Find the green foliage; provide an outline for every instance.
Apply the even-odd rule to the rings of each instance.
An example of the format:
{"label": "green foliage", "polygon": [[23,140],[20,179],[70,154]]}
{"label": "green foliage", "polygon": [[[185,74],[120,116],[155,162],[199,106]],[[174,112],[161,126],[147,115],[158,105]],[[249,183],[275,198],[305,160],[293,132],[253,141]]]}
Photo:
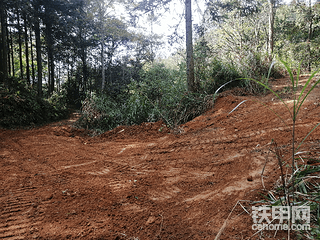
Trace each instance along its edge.
{"label": "green foliage", "polygon": [[24,81],[16,79],[11,79],[11,83],[10,90],[6,88],[2,85],[0,87],[0,106],[1,110],[0,117],[0,126],[4,128],[14,128],[24,126],[31,126],[38,125],[49,122],[58,120],[64,118],[68,116],[68,112],[65,106],[64,102],[61,97],[57,95],[48,100],[43,99],[38,97],[36,91],[30,87],[28,87]]}
{"label": "green foliage", "polygon": [[169,126],[174,127],[188,121],[201,114],[206,108],[205,95],[188,92],[184,76],[185,73],[182,65],[179,71],[166,68],[163,64],[154,64],[151,68],[142,72],[141,74],[143,81],[141,82],[134,82],[129,86],[131,94],[128,103],[128,112],[133,113],[129,115],[127,119],[129,124],[136,123],[140,123],[144,121],[156,121],[162,119]]}
{"label": "green foliage", "polygon": [[[280,56],[282,59],[291,60],[296,63],[299,56],[309,57],[317,56],[316,49],[312,47],[312,56],[308,53],[306,43],[307,42],[305,37],[308,33],[305,28],[306,26],[305,22],[298,18],[298,14],[292,12],[291,6],[287,5],[277,5],[274,29],[274,46],[272,54],[269,45],[269,5],[267,1],[259,1],[253,6],[247,2],[241,3],[235,3],[229,0],[224,0],[217,2],[211,2],[208,6],[209,17],[207,14],[207,22],[213,23],[204,36],[206,40],[212,56],[217,56],[218,61],[222,62],[228,66],[232,66],[241,78],[252,78],[265,81],[268,73],[269,65],[276,56]],[[265,90],[256,83],[244,80],[243,85],[249,92],[258,93]],[[280,78],[286,69],[281,65],[275,65],[271,72],[270,76],[274,78]],[[294,50],[294,46],[289,43],[295,41],[295,47],[300,46],[299,54]],[[296,27],[295,23],[299,21],[304,28],[303,30]],[[309,61],[305,61],[307,67]],[[296,52],[294,57],[292,53]],[[304,37],[299,36],[303,34]]]}
{"label": "green foliage", "polygon": [[188,92],[184,78],[182,77],[184,74],[183,70],[175,70],[166,68],[163,64],[154,64],[148,69],[142,70],[141,75],[142,81],[132,81],[128,86],[128,94],[125,96],[120,96],[116,99],[103,95],[94,95],[86,99],[83,105],[83,116],[78,122],[79,126],[102,131],[109,130],[121,124],[131,125],[136,124],[140,124],[143,122],[152,122],[162,120],[170,127],[175,127],[190,120],[204,112],[208,106],[208,97],[203,94],[197,94]]}
{"label": "green foliage", "polygon": [[82,114],[81,118],[77,122],[78,127],[84,127],[88,129],[93,129],[99,132],[103,132],[110,129],[114,128],[123,122],[124,118],[124,114],[122,104],[104,94],[98,95],[93,94],[85,99],[82,104]]}
{"label": "green foliage", "polygon": [[[229,81],[234,80],[241,77],[239,71],[237,70],[232,62],[226,62],[215,56],[212,57],[213,53],[212,53],[207,41],[202,37],[196,44],[194,48],[195,72],[196,83],[197,81],[200,87],[199,91],[208,94],[212,94],[222,85]],[[239,82],[235,82],[231,85],[228,85],[229,88],[234,86],[239,85]]]}
{"label": "green foliage", "polygon": [[72,76],[64,83],[62,87],[64,92],[64,95],[66,99],[66,103],[74,108],[79,109],[81,108],[81,101],[85,99],[85,94],[83,94],[83,92],[80,86],[80,82],[77,78]]}
{"label": "green foliage", "polygon": [[[261,36],[255,38],[249,37],[257,31],[261,31],[261,29],[252,28],[262,20],[260,15],[256,18],[248,17],[237,17],[233,16],[229,19],[226,19],[224,23],[221,23],[221,28],[216,29],[208,33],[197,42],[195,49],[195,66],[196,76],[200,82],[203,91],[213,94],[223,83],[242,78],[243,80],[239,81],[235,81],[228,85],[229,88],[237,86],[243,87],[247,91],[255,94],[265,92],[264,88],[253,82],[245,80],[248,78],[252,78],[261,80],[267,84],[266,80],[270,64],[270,59],[267,52],[262,51],[261,47],[262,41]],[[270,76],[276,78],[281,77],[282,68],[277,65],[271,71]]]}
{"label": "green foliage", "polygon": [[[215,56],[219,56],[219,60],[233,65],[242,77],[254,77],[256,78],[268,72],[268,58],[264,59],[264,55],[266,54],[264,46],[266,44],[268,36],[268,21],[267,16],[268,8],[266,3],[259,3],[259,7],[252,9],[241,6],[237,6],[237,4],[227,0],[225,0],[220,3],[216,2],[209,5],[209,11],[211,12],[211,19],[213,19],[215,27],[204,36],[212,52]],[[212,14],[219,14],[224,17],[216,19]]]}
{"label": "green foliage", "polygon": [[[226,63],[221,60],[217,58],[213,58],[209,64],[208,63],[207,71],[206,71],[208,75],[206,80],[205,81],[201,81],[201,85],[202,91],[209,94],[213,94],[219,87],[228,82],[240,78],[241,76],[239,72],[233,64],[234,63]],[[240,82],[233,82],[232,84],[228,85],[228,89],[236,86],[240,86]]]}
{"label": "green foliage", "polygon": [[[242,87],[248,92],[257,94],[258,93],[265,92],[265,88],[254,82],[246,80],[249,78],[257,78],[268,86],[268,74],[272,77],[281,77],[280,69],[277,65],[272,68],[270,73],[268,72],[270,63],[267,56],[265,56],[261,53],[247,52],[241,60],[235,61],[230,58],[226,58],[213,54],[214,49],[210,49],[207,42],[202,38],[196,45],[195,50],[195,68],[196,78],[200,85],[200,92],[211,94],[215,93],[218,88],[228,82],[232,82],[226,85],[225,89],[236,87]],[[234,81],[240,79],[240,81]]]}
{"label": "green foliage", "polygon": [[281,58],[298,68],[300,60],[304,60],[301,66],[301,70],[311,70],[311,68],[317,68],[319,61],[319,51],[320,15],[320,5],[318,4],[310,5],[304,2],[297,2],[296,4],[282,5],[277,9],[275,17],[275,33],[276,37],[275,46],[275,53]]}
{"label": "green foliage", "polygon": [[[320,198],[320,186],[317,174],[320,170],[320,166],[312,166],[305,164],[298,166],[297,165],[293,176],[286,180],[287,183],[285,187],[288,188],[288,192],[295,190],[295,202],[291,205],[298,206],[310,206],[310,223],[311,231],[300,231],[296,232],[297,236],[297,239],[319,239],[320,235],[320,214],[319,216],[320,210],[319,204]],[[285,203],[285,196],[280,199],[271,199],[271,204],[274,206],[278,206]],[[276,189],[274,195],[281,196],[283,191],[283,187],[279,187],[281,188]]]}

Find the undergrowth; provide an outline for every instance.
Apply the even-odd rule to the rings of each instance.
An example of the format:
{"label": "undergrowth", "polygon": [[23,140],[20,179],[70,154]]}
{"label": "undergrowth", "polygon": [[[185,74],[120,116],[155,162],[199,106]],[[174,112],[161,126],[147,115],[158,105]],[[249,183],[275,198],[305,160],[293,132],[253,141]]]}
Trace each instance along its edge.
{"label": "undergrowth", "polygon": [[91,94],[83,103],[82,112],[82,116],[77,123],[79,127],[83,127],[101,132],[109,130],[119,125],[129,125],[140,124],[144,122],[155,122],[161,120],[165,122],[167,126],[174,128],[202,114],[210,106],[212,98],[205,94],[189,92],[183,79],[180,77],[178,72],[164,67],[164,65],[155,65],[149,70],[142,73],[144,80],[139,82],[133,81],[128,85],[127,93],[119,96],[115,99],[103,94]]}
{"label": "undergrowth", "polygon": [[[82,116],[77,123],[77,126],[101,132],[115,128],[119,125],[129,125],[140,124],[143,122],[154,122],[163,120],[169,128],[176,128],[181,124],[185,123],[202,114],[209,108],[213,106],[215,93],[221,86],[225,86],[224,90],[236,87],[242,87],[247,91],[255,94],[265,92],[265,88],[254,82],[245,79],[241,79],[241,71],[234,65],[225,63],[215,58],[201,67],[196,67],[196,78],[199,88],[196,94],[188,91],[185,78],[186,74],[186,67],[184,62],[179,63],[177,68],[169,68],[162,64],[156,63],[147,67],[140,72],[141,81],[132,81],[121,94],[115,97],[106,93],[92,94],[88,95],[83,103],[82,112]],[[263,82],[268,85],[267,77],[263,76]],[[228,82],[232,84],[224,85]],[[233,80],[238,79],[238,81]]]}
{"label": "undergrowth", "polygon": [[33,88],[26,85],[24,80],[14,79],[11,81],[14,86],[11,86],[10,89],[6,88],[4,85],[0,85],[0,127],[5,128],[12,128],[34,126],[39,125],[50,122],[59,120],[68,117],[68,112],[66,108],[63,100],[60,96],[56,95],[48,99],[44,99],[37,96],[37,92]]}

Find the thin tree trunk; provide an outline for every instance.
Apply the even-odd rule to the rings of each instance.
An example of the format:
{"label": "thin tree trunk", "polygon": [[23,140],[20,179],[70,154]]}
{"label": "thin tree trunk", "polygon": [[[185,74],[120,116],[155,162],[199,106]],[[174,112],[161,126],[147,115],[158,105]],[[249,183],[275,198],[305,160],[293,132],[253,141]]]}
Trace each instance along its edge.
{"label": "thin tree trunk", "polygon": [[86,88],[87,80],[87,70],[86,53],[85,40],[82,34],[82,28],[80,28],[80,32],[81,46],[81,58],[82,62],[83,78],[83,90],[86,94],[87,86]]}
{"label": "thin tree trunk", "polygon": [[48,72],[47,70],[48,78],[48,84],[47,82],[48,91],[47,93],[49,97],[51,94],[51,70],[50,65],[51,67],[50,63],[50,59],[48,56],[48,64],[47,62],[48,66]]}
{"label": "thin tree trunk", "polygon": [[20,18],[19,9],[17,9],[17,21],[18,33],[18,37],[19,51],[20,67],[20,76],[22,80],[23,78],[23,65],[22,52],[22,48],[21,31]]}
{"label": "thin tree trunk", "polygon": [[83,90],[86,94],[87,88],[87,69],[86,54],[86,50],[83,46],[82,52],[82,56],[83,68]]}
{"label": "thin tree trunk", "polygon": [[308,71],[311,72],[311,64],[312,60],[311,47],[312,29],[312,20],[309,27],[308,39],[307,42],[308,46],[307,44],[308,58]]}
{"label": "thin tree trunk", "polygon": [[105,87],[105,65],[104,50],[104,36],[102,36],[101,41],[101,56],[102,72],[102,85],[101,90],[103,91]]}
{"label": "thin tree trunk", "polygon": [[186,14],[186,41],[187,61],[187,76],[188,90],[192,92],[195,92],[197,87],[195,86],[194,75],[194,67],[193,50],[192,31],[192,19],[191,4],[191,0],[185,0]]}
{"label": "thin tree trunk", "polygon": [[51,62],[50,60],[51,64],[51,72],[50,70],[51,76],[51,93],[53,93],[55,84],[55,66],[53,54],[51,51]]}
{"label": "thin tree trunk", "polygon": [[6,32],[7,28],[7,17],[4,4],[1,0],[0,6],[0,10],[1,28],[1,46],[2,52],[0,49],[0,61],[1,59],[0,68],[0,76],[3,80],[4,84],[8,87],[8,61],[7,56],[8,58],[7,40],[7,36]]}
{"label": "thin tree trunk", "polygon": [[308,71],[311,72],[311,64],[312,60],[311,57],[312,59],[311,48],[311,42],[313,31],[312,29],[313,23],[312,9],[311,0],[309,0],[309,20],[310,22],[309,21],[308,37],[307,42],[308,46],[307,44],[308,58],[309,58],[308,61]]}
{"label": "thin tree trunk", "polygon": [[48,73],[48,78],[49,94],[52,94],[54,90],[54,80],[55,72],[53,52],[53,48],[52,33],[52,28],[51,23],[46,23],[46,27],[47,31],[46,30],[47,38],[48,57],[48,69],[49,75]]}
{"label": "thin tree trunk", "polygon": [[13,41],[13,36],[11,35],[13,35],[11,32],[10,36],[11,34],[10,39],[10,50],[11,48],[10,52],[11,54],[11,58],[12,64],[11,62],[12,66],[11,64],[12,68],[12,74],[13,78],[15,75],[15,71],[14,56]]}
{"label": "thin tree trunk", "polygon": [[154,10],[152,6],[151,17],[151,23],[150,21],[151,29],[151,40],[152,38],[150,47],[151,51],[151,59],[150,59],[153,64],[154,60],[154,56],[153,43],[154,31],[153,27],[154,17]]}
{"label": "thin tree trunk", "polygon": [[274,0],[269,0],[269,42],[269,61],[271,62],[273,57],[274,43],[274,10]]}
{"label": "thin tree trunk", "polygon": [[8,27],[6,27],[6,31],[7,47],[7,61],[8,71],[8,75],[11,75],[11,58],[10,45],[9,36],[9,32]]}
{"label": "thin tree trunk", "polygon": [[32,85],[36,84],[35,83],[35,74],[34,59],[33,46],[32,35],[32,31],[30,28],[30,44],[31,60],[32,76]]}
{"label": "thin tree trunk", "polygon": [[27,82],[30,86],[31,81],[30,83],[30,72],[29,59],[29,55],[28,38],[27,22],[27,18],[25,13],[24,16],[24,22],[25,38],[25,47],[26,63],[26,70]]}
{"label": "thin tree trunk", "polygon": [[109,81],[107,81],[111,84],[109,85],[112,85],[112,61],[115,49],[115,41],[112,40],[112,44],[109,50],[108,56],[109,58],[108,65]]}
{"label": "thin tree trunk", "polygon": [[37,61],[37,65],[38,83],[37,82],[38,90],[38,94],[41,98],[42,94],[42,64],[41,53],[41,49],[40,30],[40,25],[39,21],[40,21],[38,14],[39,10],[39,5],[37,5],[35,9],[36,13],[35,20],[35,27],[36,43]]}
{"label": "thin tree trunk", "polygon": [[49,90],[49,94],[52,94],[54,90],[54,83],[55,79],[54,77],[55,73],[54,68],[55,68],[52,51],[50,50],[48,54],[48,80]]}
{"label": "thin tree trunk", "polygon": [[98,11],[100,26],[101,26],[99,29],[101,40],[100,38],[101,44],[101,66],[102,76],[101,91],[104,91],[105,85],[105,53],[104,55],[105,47],[105,38],[104,40],[105,34],[104,27],[105,27],[104,23],[105,23],[104,19],[105,13],[105,9],[103,8],[104,4],[103,2],[98,2],[98,7],[99,7]]}
{"label": "thin tree trunk", "polygon": [[60,82],[61,68],[61,63],[60,61],[58,65],[58,69],[57,84],[57,92],[60,92],[61,83]]}

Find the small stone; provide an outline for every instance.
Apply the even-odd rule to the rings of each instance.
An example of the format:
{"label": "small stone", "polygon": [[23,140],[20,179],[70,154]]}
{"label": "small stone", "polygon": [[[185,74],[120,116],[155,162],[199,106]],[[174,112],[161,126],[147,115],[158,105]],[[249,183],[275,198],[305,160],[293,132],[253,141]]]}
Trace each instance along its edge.
{"label": "small stone", "polygon": [[146,222],[146,226],[147,225],[154,223],[156,219],[155,216],[150,216]]}

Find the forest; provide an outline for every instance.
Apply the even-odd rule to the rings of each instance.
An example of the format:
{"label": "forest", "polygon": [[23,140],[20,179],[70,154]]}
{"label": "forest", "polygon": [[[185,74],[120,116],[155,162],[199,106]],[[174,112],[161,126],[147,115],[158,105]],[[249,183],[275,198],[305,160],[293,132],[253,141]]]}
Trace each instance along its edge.
{"label": "forest", "polygon": [[[157,239],[213,239],[218,240],[243,239],[320,239],[320,139],[319,117],[320,101],[319,75],[320,53],[320,6],[318,2],[293,0],[289,2],[273,0],[0,0],[0,239],[107,239],[122,240]],[[164,34],[161,29],[167,20],[171,23]]]}
{"label": "forest", "polygon": [[[82,109],[82,115],[78,122],[79,126],[103,132],[120,125],[129,125],[162,120],[171,127],[184,123],[203,113],[213,102],[213,95],[220,86],[232,80],[237,80],[223,88],[240,87],[245,93],[256,94],[263,94],[266,90],[248,78],[256,79],[267,85],[269,80],[268,71],[272,65],[271,78],[276,78],[286,74],[285,68],[279,63],[279,59],[286,62],[296,70],[301,62],[301,71],[308,73],[318,68],[320,56],[319,28],[320,24],[320,9],[318,4],[310,1],[293,1],[289,3],[273,0],[206,0],[201,24],[192,24],[191,0],[179,2],[185,8],[180,23],[188,34],[175,33],[169,41],[178,42],[182,47],[163,59],[156,54],[165,41],[154,28],[150,33],[135,30],[137,19],[147,18],[147,25],[151,26],[155,20],[161,22],[161,15],[157,16],[159,9],[166,12],[171,1],[149,0],[53,0],[2,0],[1,4],[0,61],[1,127],[12,127],[36,125],[66,117],[69,109]],[[116,10],[120,5],[128,18],[120,17]]]}

